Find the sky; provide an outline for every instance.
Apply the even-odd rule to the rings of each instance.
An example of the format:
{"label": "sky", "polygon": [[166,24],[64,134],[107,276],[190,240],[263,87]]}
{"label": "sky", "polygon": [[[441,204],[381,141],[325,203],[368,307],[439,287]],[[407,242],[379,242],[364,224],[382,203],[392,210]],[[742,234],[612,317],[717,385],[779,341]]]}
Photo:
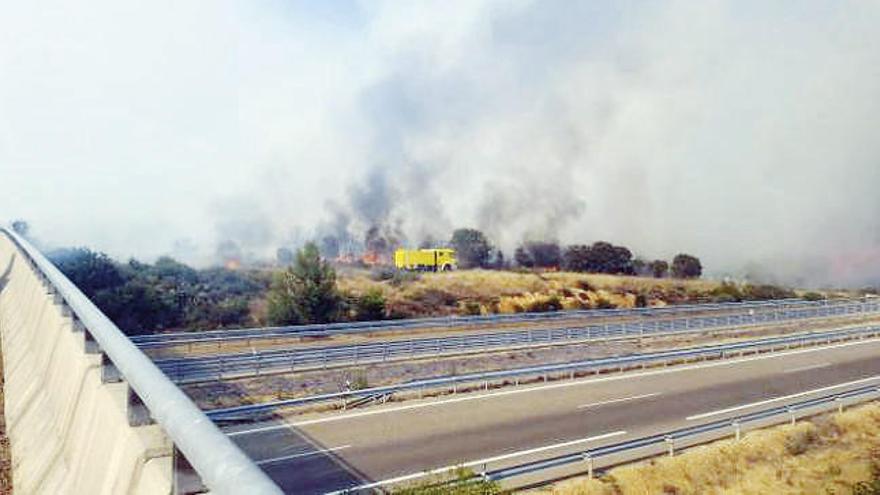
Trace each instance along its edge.
{"label": "sky", "polygon": [[605,240],[626,245],[645,258],[670,258],[679,251],[697,254],[714,275],[756,274],[786,283],[852,285],[880,282],[880,125],[880,3],[863,1],[416,1],[79,1],[0,2],[0,223],[23,218],[45,246],[87,245],[121,258],[172,255],[194,264],[210,264],[220,243],[230,239],[258,257],[341,228],[359,237],[372,224],[390,226],[413,245],[425,237],[446,238],[455,227],[480,227],[508,253],[523,239],[584,243]]}

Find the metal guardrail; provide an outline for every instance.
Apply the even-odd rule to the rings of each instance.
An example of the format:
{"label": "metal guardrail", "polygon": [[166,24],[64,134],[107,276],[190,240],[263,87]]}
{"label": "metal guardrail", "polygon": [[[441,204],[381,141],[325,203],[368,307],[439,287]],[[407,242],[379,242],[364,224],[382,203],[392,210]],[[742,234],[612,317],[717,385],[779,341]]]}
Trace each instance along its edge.
{"label": "metal guardrail", "polygon": [[732,310],[739,311],[767,307],[833,304],[838,301],[823,301],[811,303],[800,299],[783,299],[770,301],[679,305],[657,308],[570,310],[554,312],[442,317],[398,320],[384,320],[272,327],[227,329],[196,332],[180,332],[130,337],[141,349],[148,349],[174,345],[212,343],[228,341],[290,337],[314,337],[396,330],[408,330],[424,328],[451,328],[550,321],[578,318],[653,317],[711,311]]}
{"label": "metal guardrail", "polygon": [[13,232],[1,227],[0,231],[16,245],[23,257],[59,303],[72,314],[75,330],[84,332],[87,352],[101,353],[103,365],[102,375],[106,381],[126,381],[129,387],[128,413],[130,423],[135,426],[155,420],[173,442],[175,449],[175,465],[179,463],[178,450],[204,483],[215,494],[281,494],[279,487],[258,467],[175,385],[72,283],[30,243]]}
{"label": "metal guardrail", "polygon": [[[750,413],[650,435],[627,441],[491,470],[482,465],[483,470],[475,475],[487,480],[498,481],[536,473],[550,469],[580,464],[584,466],[583,471],[590,477],[594,476],[596,465],[608,460],[606,467],[665,453],[674,455],[677,447],[686,447],[715,440],[733,435],[738,441],[747,428],[765,427],[787,422],[794,423],[797,419],[818,414],[836,409],[841,412],[844,406],[880,399],[880,387],[876,384],[850,388],[834,394],[830,394],[760,410]],[[333,492],[327,495],[352,494],[370,492],[393,483],[379,481]],[[416,476],[405,477],[407,481],[427,476],[449,474],[435,471],[428,471]],[[476,467],[465,462],[461,467]],[[875,380],[880,384],[880,377]]]}
{"label": "metal guardrail", "polygon": [[690,348],[585,360],[558,364],[526,367],[507,370],[472,373],[416,380],[400,384],[366,388],[358,390],[321,394],[298,398],[209,410],[205,413],[211,418],[217,420],[238,420],[249,417],[270,414],[281,408],[295,407],[320,403],[358,399],[369,396],[384,398],[398,392],[417,392],[421,394],[428,390],[445,389],[456,393],[461,385],[480,383],[487,389],[492,381],[506,381],[518,385],[525,377],[547,378],[555,374],[573,379],[576,373],[596,373],[611,369],[622,369],[680,361],[724,358],[731,355],[752,352],[772,351],[781,348],[880,336],[880,325],[876,325],[821,332],[814,332],[789,336],[751,340],[727,344],[712,345]]}
{"label": "metal guardrail", "polygon": [[176,383],[187,383],[245,377],[271,373],[290,372],[347,364],[363,364],[411,358],[480,352],[495,349],[556,344],[680,333],[700,332],[713,329],[771,324],[805,319],[880,313],[880,302],[869,301],[840,304],[802,303],[795,308],[784,305],[763,307],[759,312],[752,309],[742,313],[730,313],[720,316],[703,316],[665,320],[647,320],[576,327],[524,330],[391,341],[363,344],[254,351],[246,353],[165,359],[156,360],[156,364]]}

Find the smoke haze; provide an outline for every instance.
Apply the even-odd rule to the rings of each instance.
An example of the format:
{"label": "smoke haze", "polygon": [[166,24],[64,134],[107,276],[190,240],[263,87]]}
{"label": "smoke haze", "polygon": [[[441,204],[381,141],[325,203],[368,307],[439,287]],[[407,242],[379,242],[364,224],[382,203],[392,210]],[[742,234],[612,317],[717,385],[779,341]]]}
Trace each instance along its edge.
{"label": "smoke haze", "polygon": [[90,245],[120,257],[172,254],[194,263],[213,263],[219,247],[233,243],[245,256],[272,257],[279,246],[293,246],[315,236],[349,234],[362,241],[369,228],[378,225],[413,245],[430,236],[445,240],[454,227],[479,227],[508,252],[524,238],[580,242],[608,240],[648,257],[667,257],[682,251],[697,254],[712,274],[755,274],[789,283],[865,284],[880,281],[880,125],[880,3],[859,1],[566,2],[562,1],[334,2],[50,2],[5,2],[0,21],[0,222],[25,217],[36,236],[53,245]]}

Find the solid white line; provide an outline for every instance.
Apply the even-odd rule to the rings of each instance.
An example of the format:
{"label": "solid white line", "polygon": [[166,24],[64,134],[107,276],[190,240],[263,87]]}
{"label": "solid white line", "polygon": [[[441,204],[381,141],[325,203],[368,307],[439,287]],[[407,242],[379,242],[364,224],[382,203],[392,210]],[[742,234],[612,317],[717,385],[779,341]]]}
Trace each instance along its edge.
{"label": "solid white line", "polygon": [[830,346],[815,347],[787,351],[778,353],[764,354],[720,361],[715,361],[692,365],[672,367],[632,374],[628,373],[598,378],[594,377],[545,385],[525,387],[480,394],[463,396],[437,401],[424,402],[355,413],[334,415],[290,423],[278,424],[250,429],[228,432],[227,435],[233,436],[306,426],[323,423],[341,421],[375,415],[407,411],[469,401],[491,399],[498,397],[567,387],[588,385],[612,381],[623,380],[725,366],[731,366],[747,362],[758,361],[814,352],[824,352],[830,349],[843,348],[852,346],[879,343],[880,339],[863,340],[847,342]]}
{"label": "solid white line", "polygon": [[713,411],[692,416],[687,417],[686,420],[690,421],[727,413],[789,399],[800,397],[814,393],[823,392],[843,387],[874,381],[880,379],[880,374],[875,376],[839,384],[819,388],[788,395],[732,407],[721,410]]}
{"label": "solid white line", "polygon": [[387,485],[395,484],[423,477],[447,473],[455,469],[479,466],[490,463],[528,455],[588,442],[602,440],[626,434],[626,431],[617,431],[576,440],[546,446],[497,456],[444,467],[397,477],[371,483],[352,488],[343,491],[331,493],[344,493],[355,492]]}
{"label": "solid white line", "polygon": [[615,399],[580,405],[576,409],[585,409],[616,403],[636,400],[656,396],[661,394],[658,393],[651,393],[629,397]]}
{"label": "solid white line", "polygon": [[351,447],[349,444],[341,446],[307,452],[261,460],[254,462],[258,465],[261,465],[276,462],[283,461],[315,455],[343,450]]}
{"label": "solid white line", "polygon": [[812,365],[789,369],[784,371],[786,374],[799,372],[809,370],[827,367],[833,363],[827,362],[823,363]]}

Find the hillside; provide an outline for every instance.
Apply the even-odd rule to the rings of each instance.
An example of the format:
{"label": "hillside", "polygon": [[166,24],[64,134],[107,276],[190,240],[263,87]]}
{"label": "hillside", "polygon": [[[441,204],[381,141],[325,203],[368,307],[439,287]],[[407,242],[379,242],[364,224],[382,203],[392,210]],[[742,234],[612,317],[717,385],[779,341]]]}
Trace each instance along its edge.
{"label": "hillside", "polygon": [[[465,270],[447,273],[392,273],[382,276],[363,270],[344,270],[339,272],[338,285],[341,291],[357,297],[372,291],[382,292],[389,317],[410,317],[467,314],[511,313],[527,311],[549,311],[561,309],[582,309],[647,306],[728,300],[725,287],[718,281],[695,279],[652,278],[566,272],[529,272],[474,270]],[[752,298],[761,299],[791,295],[780,289],[759,294],[752,288]]]}

